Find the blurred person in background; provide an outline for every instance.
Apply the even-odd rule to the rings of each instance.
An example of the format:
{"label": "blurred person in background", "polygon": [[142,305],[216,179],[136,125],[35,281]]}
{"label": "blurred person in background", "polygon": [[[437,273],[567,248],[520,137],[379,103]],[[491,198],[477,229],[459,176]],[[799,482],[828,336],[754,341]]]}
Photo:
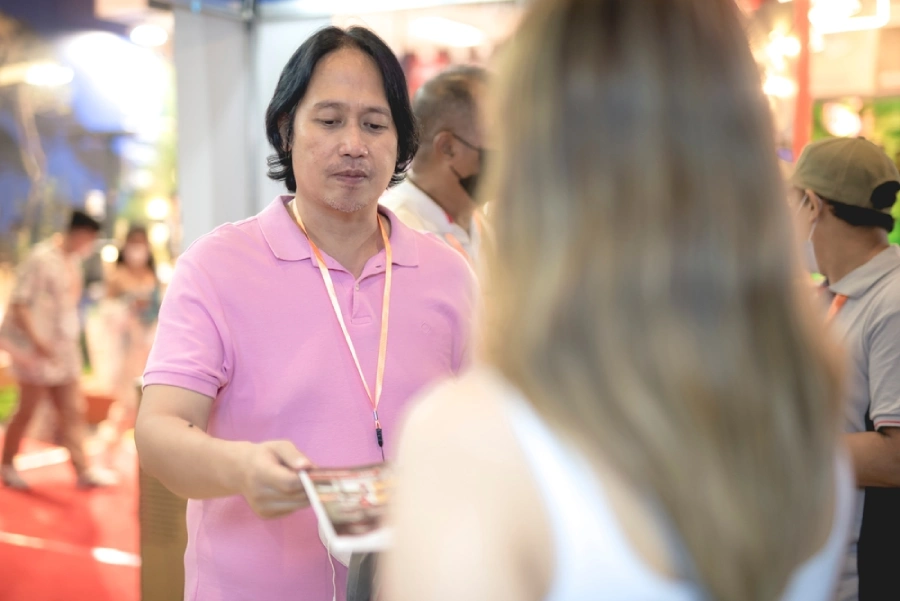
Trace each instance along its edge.
{"label": "blurred person in background", "polygon": [[45,395],[49,396],[58,414],[61,436],[77,475],[77,486],[84,488],[114,484],[112,476],[102,470],[88,467],[83,447],[84,425],[80,409],[80,381],[82,366],[78,304],[82,294],[83,282],[81,263],[92,252],[101,227],[100,223],[84,212],[74,210],[66,233],[37,244],[18,268],[16,282],[0,332],[5,348],[11,351],[13,373],[19,385],[19,404],[16,413],[6,429],[0,466],[0,479],[8,487],[24,490],[29,486],[12,465],[28,425],[38,404]]}
{"label": "blurred person in background", "polygon": [[827,279],[822,290],[829,304],[828,320],[837,328],[849,356],[849,398],[845,410],[846,438],[853,460],[858,488],[857,510],[838,601],[897,599],[896,569],[900,564],[900,380],[900,248],[888,244],[888,233],[895,227],[891,211],[900,190],[900,172],[881,148],[861,138],[839,138],[814,142],[803,151],[791,180],[794,189],[791,200],[800,232],[807,245],[810,271],[821,273]]}
{"label": "blurred person in background", "polygon": [[319,540],[317,523],[297,474],[312,465],[345,466],[372,464],[392,456],[397,440],[399,420],[414,395],[434,381],[457,374],[467,361],[475,279],[463,258],[441,241],[407,227],[377,201],[391,184],[401,181],[417,147],[416,128],[401,66],[387,45],[368,29],[328,27],[304,42],[284,67],[266,114],[267,136],[276,153],[270,160],[270,178],[284,182],[290,194],[279,196],[256,217],[220,227],[196,242],[180,257],[161,308],[157,335],[146,370],[135,438],[142,466],[174,492],[188,498],[188,546],[185,556],[186,601],[276,601],[344,599],[348,572]]}
{"label": "blurred person in background", "polygon": [[414,96],[413,108],[423,141],[412,163],[410,171],[405,181],[389,191],[380,202],[390,209],[409,227],[434,233],[474,264],[479,256],[483,233],[480,213],[475,192],[484,165],[485,155],[484,142],[485,134],[481,116],[489,76],[483,68],[475,66],[455,66],[447,69],[425,83]]}
{"label": "blurred person in background", "polygon": [[851,467],[840,437],[841,395],[840,359],[815,318],[807,288],[797,286],[800,264],[773,143],[771,114],[734,0],[538,0],[507,47],[496,107],[497,151],[483,193],[492,199],[495,242],[488,250],[485,337],[478,369],[434,391],[414,408],[401,438],[393,512],[395,550],[385,560],[386,596],[391,601],[482,600],[826,601],[832,599],[848,533],[853,500]]}
{"label": "blurred person in background", "polygon": [[149,242],[147,230],[141,226],[132,226],[129,230],[116,262],[106,278],[106,298],[102,300],[100,309],[112,346],[108,359],[114,362],[113,379],[116,400],[110,409],[109,417],[101,429],[101,435],[112,451],[121,442],[123,434],[133,427],[137,408],[136,380],[142,375],[152,345],[161,299],[161,287],[156,273],[155,262]]}

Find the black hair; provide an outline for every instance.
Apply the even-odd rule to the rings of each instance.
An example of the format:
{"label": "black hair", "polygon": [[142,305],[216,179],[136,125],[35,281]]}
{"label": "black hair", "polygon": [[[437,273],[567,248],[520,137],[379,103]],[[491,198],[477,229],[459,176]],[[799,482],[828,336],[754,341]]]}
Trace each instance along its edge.
{"label": "black hair", "polygon": [[355,48],[370,56],[380,71],[386,95],[398,136],[398,152],[393,176],[389,185],[394,185],[401,182],[418,148],[418,135],[410,103],[405,75],[399,61],[384,41],[368,29],[356,26],[345,30],[332,26],[318,31],[301,45],[286,64],[280,76],[273,96],[266,111],[265,119],[267,138],[276,152],[268,158],[268,177],[276,181],[284,181],[289,192],[296,192],[296,180],[292,165],[292,155],[289,147],[293,137],[293,124],[295,112],[305,94],[316,67],[321,59],[332,52],[345,48]]}
{"label": "black hair", "polygon": [[101,223],[97,220],[85,212],[80,210],[74,210],[71,215],[68,230],[70,232],[81,230],[99,233],[101,229]]}
{"label": "black hair", "polygon": [[823,201],[833,208],[833,212],[836,217],[851,225],[861,227],[874,227],[883,229],[889,232],[894,231],[895,219],[889,214],[881,211],[893,206],[896,201],[898,192],[900,192],[900,182],[888,182],[879,186],[873,191],[870,200],[874,209],[852,205],[822,197]]}
{"label": "black hair", "polygon": [[[149,237],[147,229],[143,226],[139,225],[132,225],[128,231],[125,240],[125,244],[119,249],[119,253],[116,262],[117,265],[124,265],[125,262],[124,249],[131,237],[135,235],[143,235],[147,242],[148,248],[149,250]],[[156,275],[155,259],[151,250],[148,254],[146,266]]]}

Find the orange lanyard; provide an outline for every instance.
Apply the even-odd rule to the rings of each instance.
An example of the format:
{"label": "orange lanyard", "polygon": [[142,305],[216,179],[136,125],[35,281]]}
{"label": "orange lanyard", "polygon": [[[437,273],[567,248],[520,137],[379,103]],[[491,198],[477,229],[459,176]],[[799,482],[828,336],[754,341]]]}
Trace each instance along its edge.
{"label": "orange lanyard", "polygon": [[471,263],[472,259],[465,249],[459,241],[453,234],[449,232],[443,235],[448,244],[458,252]]}
{"label": "orange lanyard", "polygon": [[832,301],[827,314],[826,318],[826,322],[831,322],[835,317],[848,300],[847,295],[837,294]]}
{"label": "orange lanyard", "polygon": [[[463,256],[470,264],[473,264],[473,259],[465,249],[455,235],[447,231],[443,236],[448,243],[448,244]],[[481,230],[480,220],[477,217],[477,215],[473,215],[473,226],[480,236]]]}
{"label": "orange lanyard", "polygon": [[296,198],[291,204],[292,211],[297,223],[305,235],[314,254],[334,311],[335,315],[340,326],[371,405],[376,429],[376,440],[383,453],[383,438],[382,429],[378,415],[378,409],[383,388],[383,383],[387,346],[389,319],[389,310],[392,282],[392,249],[390,241],[380,217],[377,217],[380,232],[383,240],[386,256],[385,283],[383,299],[381,329],[377,363],[375,394],[373,395],[364,375],[355,347],[347,329],[337,297],[332,279],[321,252],[309,235],[298,212]]}

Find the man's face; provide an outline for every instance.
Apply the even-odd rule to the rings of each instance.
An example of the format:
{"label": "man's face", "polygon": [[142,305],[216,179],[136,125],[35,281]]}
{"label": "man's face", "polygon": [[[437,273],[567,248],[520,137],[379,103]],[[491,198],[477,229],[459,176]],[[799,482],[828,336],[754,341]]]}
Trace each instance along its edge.
{"label": "man's face", "polygon": [[98,238],[98,233],[90,230],[82,229],[76,229],[69,234],[71,238],[71,244],[72,252],[78,257],[82,259],[90,258],[95,248],[96,242]]}
{"label": "man's face", "polygon": [[398,139],[380,72],[370,57],[356,49],[341,49],[322,58],[316,67],[305,95],[295,114],[292,147],[292,164],[297,184],[297,195],[301,200],[319,202],[339,211],[350,213],[374,204],[387,188],[394,171],[398,150]]}
{"label": "man's face", "polygon": [[474,192],[475,187],[469,180],[479,181],[483,174],[484,164],[488,150],[485,149],[487,136],[485,131],[483,106],[485,93],[485,86],[478,84],[474,84],[471,90],[476,107],[474,114],[474,122],[468,127],[454,133],[456,137],[450,140],[453,150],[448,162],[448,167],[452,175],[472,187],[465,193]]}
{"label": "man's face", "polygon": [[816,216],[814,209],[814,204],[810,196],[804,190],[797,188],[791,187],[788,196],[789,209],[792,214],[797,237],[801,240],[805,240],[809,238],[812,226]]}

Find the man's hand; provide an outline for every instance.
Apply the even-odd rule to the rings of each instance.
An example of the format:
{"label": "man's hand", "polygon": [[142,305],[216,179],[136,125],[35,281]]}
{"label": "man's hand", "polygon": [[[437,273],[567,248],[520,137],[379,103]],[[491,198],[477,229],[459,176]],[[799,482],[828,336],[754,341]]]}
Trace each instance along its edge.
{"label": "man's hand", "polygon": [[309,502],[302,484],[298,475],[299,471],[313,467],[310,462],[290,441],[272,441],[251,446],[245,458],[241,492],[255,513],[266,520],[284,516],[308,506]]}

